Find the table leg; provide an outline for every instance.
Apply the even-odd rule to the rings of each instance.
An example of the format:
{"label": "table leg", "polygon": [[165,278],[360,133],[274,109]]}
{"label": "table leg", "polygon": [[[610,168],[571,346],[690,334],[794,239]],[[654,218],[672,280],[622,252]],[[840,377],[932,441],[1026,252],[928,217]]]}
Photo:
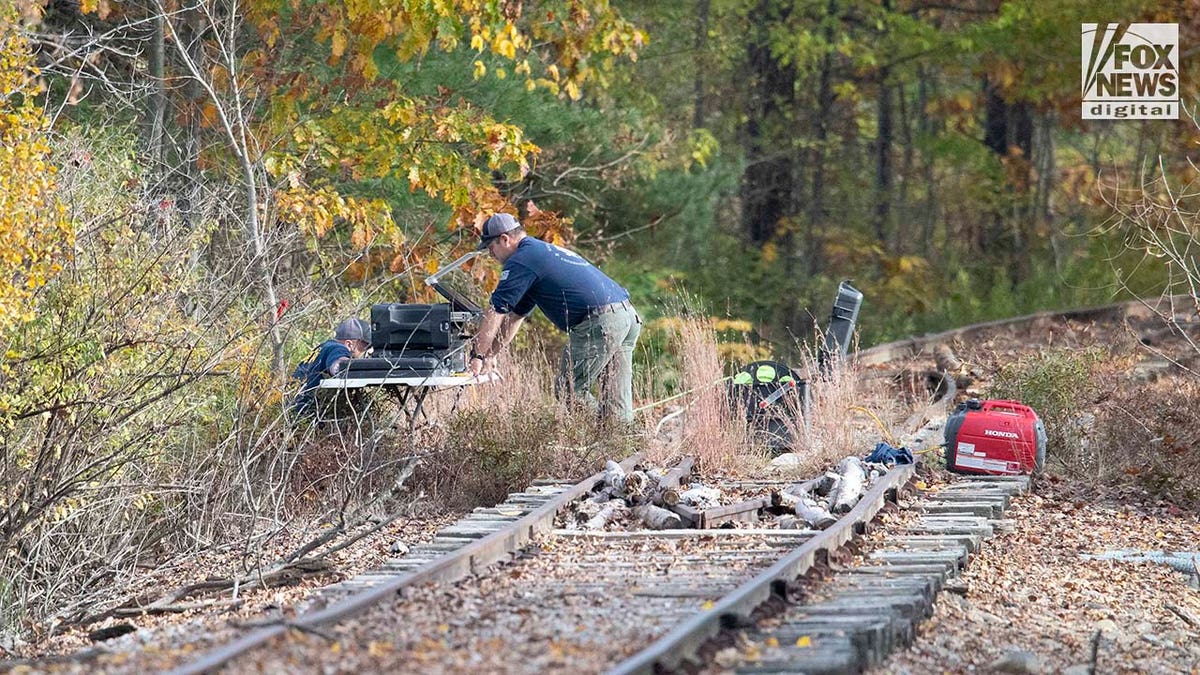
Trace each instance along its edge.
{"label": "table leg", "polygon": [[423,408],[423,404],[431,389],[427,387],[421,387],[413,394],[414,406],[410,420],[410,431],[415,427],[418,416],[428,424],[429,420]]}
{"label": "table leg", "polygon": [[424,402],[432,388],[428,387],[413,387],[405,385],[390,385],[388,387],[396,398],[399,404],[401,412],[406,420],[409,431],[414,431],[419,421],[428,423],[429,419],[423,407]]}

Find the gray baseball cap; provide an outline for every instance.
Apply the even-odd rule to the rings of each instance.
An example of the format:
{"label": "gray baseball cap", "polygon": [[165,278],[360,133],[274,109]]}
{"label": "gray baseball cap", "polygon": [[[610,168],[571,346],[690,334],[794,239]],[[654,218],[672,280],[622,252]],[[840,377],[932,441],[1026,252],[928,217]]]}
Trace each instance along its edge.
{"label": "gray baseball cap", "polygon": [[486,249],[489,243],[501,235],[520,227],[520,224],[515,217],[507,213],[497,213],[487,219],[483,226],[480,236],[480,244],[477,250],[482,250]]}
{"label": "gray baseball cap", "polygon": [[359,340],[367,342],[371,342],[371,327],[369,323],[363,320],[356,318],[348,318],[341,322],[337,327],[335,331],[335,340]]}

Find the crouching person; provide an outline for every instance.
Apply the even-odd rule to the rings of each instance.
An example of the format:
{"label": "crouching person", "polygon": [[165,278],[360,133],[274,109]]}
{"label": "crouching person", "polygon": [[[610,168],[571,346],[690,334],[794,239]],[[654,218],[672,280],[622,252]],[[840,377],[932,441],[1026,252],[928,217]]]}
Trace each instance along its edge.
{"label": "crouching person", "polygon": [[302,417],[314,417],[317,411],[316,391],[319,387],[321,380],[338,375],[345,369],[351,359],[363,356],[370,349],[371,331],[370,323],[356,318],[347,318],[337,326],[333,339],[326,341],[314,349],[309,359],[299,364],[293,373],[293,378],[300,381],[300,389],[293,401],[291,408],[293,414]]}

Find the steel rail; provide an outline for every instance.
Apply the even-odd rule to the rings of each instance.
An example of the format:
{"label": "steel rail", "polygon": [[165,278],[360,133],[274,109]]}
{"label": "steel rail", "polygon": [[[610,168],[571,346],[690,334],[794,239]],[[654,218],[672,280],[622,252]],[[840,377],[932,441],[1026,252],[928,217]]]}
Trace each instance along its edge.
{"label": "steel rail", "polygon": [[695,654],[699,647],[719,633],[723,627],[748,618],[754,610],[773,596],[781,593],[782,586],[804,574],[816,563],[818,554],[835,551],[862,531],[888,501],[895,501],[899,491],[914,475],[914,466],[904,465],[893,469],[876,481],[855,507],[835,524],[803,544],[770,567],[722,598],[709,609],[684,622],[646,648],[608,671],[609,675],[653,674],[659,669],[673,670]]}
{"label": "steel rail", "polygon": [[1002,319],[968,325],[936,333],[902,339],[878,345],[852,354],[848,357],[849,361],[865,365],[879,365],[893,360],[920,355],[929,347],[960,338],[968,338],[993,329],[1014,327],[1042,320],[1062,319],[1080,321],[1130,317],[1135,309],[1146,309],[1153,312],[1158,312],[1162,303],[1171,304],[1191,299],[1189,295],[1162,296],[1153,301],[1136,300],[1091,307],[1076,308],[1067,310],[1048,310],[1011,318]]}
{"label": "steel rail", "polygon": [[[407,587],[425,583],[454,581],[478,572],[520,550],[533,540],[538,534],[552,531],[554,519],[558,511],[575,499],[588,492],[605,477],[603,470],[556,495],[533,511],[503,528],[461,548],[434,559],[412,572],[399,575],[393,580],[351,595],[330,606],[287,621],[257,629],[231,642],[211,650],[195,660],[169,671],[173,675],[193,675],[215,671],[227,662],[272,639],[287,632],[290,628],[309,630],[357,615]],[[637,453],[620,463],[627,470],[642,459],[641,453]]]}

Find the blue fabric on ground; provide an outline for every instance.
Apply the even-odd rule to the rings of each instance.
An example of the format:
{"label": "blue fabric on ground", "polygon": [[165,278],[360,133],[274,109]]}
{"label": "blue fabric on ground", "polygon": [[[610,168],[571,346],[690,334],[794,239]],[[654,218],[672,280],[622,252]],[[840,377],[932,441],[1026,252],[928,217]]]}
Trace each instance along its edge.
{"label": "blue fabric on ground", "polygon": [[895,465],[906,464],[912,464],[914,460],[912,453],[905,447],[896,448],[885,442],[879,442],[871,453],[866,457],[865,461],[871,463],[875,463]]}

